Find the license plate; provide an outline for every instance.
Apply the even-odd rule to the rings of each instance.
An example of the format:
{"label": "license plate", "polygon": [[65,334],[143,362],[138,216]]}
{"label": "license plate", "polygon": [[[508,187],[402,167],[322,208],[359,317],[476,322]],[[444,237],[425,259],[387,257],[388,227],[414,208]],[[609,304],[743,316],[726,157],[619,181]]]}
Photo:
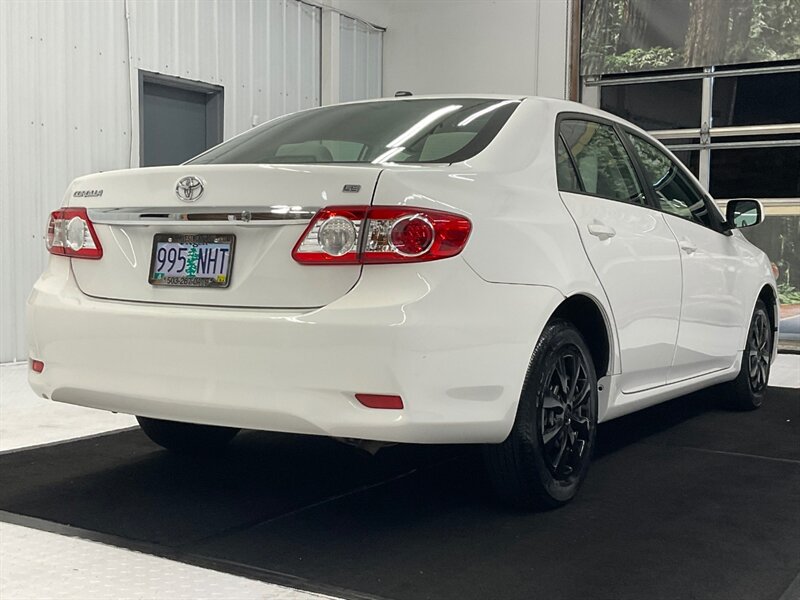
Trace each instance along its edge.
{"label": "license plate", "polygon": [[161,286],[202,287],[229,287],[235,243],[235,235],[195,234],[158,234],[154,236],[149,279],[150,284]]}

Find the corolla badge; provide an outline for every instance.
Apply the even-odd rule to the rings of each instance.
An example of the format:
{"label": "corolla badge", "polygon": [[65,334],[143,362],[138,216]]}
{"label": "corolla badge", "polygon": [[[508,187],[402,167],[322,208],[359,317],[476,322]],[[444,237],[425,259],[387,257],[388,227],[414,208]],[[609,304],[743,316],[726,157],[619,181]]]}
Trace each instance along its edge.
{"label": "corolla badge", "polygon": [[177,181],[175,189],[175,193],[180,200],[186,202],[195,202],[201,197],[204,191],[204,185],[202,180],[195,176],[186,176]]}

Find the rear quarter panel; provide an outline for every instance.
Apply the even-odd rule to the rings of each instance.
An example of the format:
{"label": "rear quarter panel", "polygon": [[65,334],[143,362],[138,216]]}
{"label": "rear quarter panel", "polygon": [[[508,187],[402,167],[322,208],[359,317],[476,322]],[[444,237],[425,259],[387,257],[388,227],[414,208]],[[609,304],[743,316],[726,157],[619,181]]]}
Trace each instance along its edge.
{"label": "rear quarter panel", "polygon": [[[615,328],[606,296],[586,256],[576,225],[559,196],[555,173],[554,127],[556,110],[533,99],[523,102],[491,145],[473,159],[446,167],[390,167],[381,174],[373,204],[418,206],[463,214],[472,221],[473,231],[462,256],[479,277],[489,282],[503,284],[546,286],[557,290],[565,297],[583,293],[593,299],[604,313],[613,332]],[[612,351],[612,373],[618,364],[616,346]]]}

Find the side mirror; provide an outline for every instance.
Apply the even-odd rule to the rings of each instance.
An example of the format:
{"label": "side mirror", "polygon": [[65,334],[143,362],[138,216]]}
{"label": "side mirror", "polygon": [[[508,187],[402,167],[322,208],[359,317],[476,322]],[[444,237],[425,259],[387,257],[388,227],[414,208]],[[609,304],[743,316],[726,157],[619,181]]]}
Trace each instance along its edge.
{"label": "side mirror", "polygon": [[765,218],[764,211],[760,201],[755,199],[737,199],[728,201],[726,209],[726,228],[731,229],[750,227],[760,224]]}

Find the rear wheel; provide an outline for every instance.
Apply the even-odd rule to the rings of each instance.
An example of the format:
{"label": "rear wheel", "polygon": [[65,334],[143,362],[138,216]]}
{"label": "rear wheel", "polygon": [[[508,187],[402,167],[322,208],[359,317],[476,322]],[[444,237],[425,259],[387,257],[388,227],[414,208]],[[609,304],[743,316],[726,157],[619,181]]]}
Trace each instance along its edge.
{"label": "rear wheel", "polygon": [[740,410],[754,410],[761,406],[768,383],[772,356],[773,332],[766,305],[760,299],[756,305],[751,320],[748,332],[747,343],[743,356],[741,368],[738,377],[723,388],[733,408]]}
{"label": "rear wheel", "polygon": [[240,429],[233,428],[177,422],[136,416],[140,427],[151,440],[166,449],[182,453],[209,453],[219,450],[232,440]]}
{"label": "rear wheel", "polygon": [[597,419],[597,380],[591,355],[582,336],[571,323],[558,319],[548,324],[541,336],[532,355],[512,431],[503,443],[484,446],[485,460],[492,484],[500,498],[514,505],[526,508],[553,508],[569,502],[576,494],[587,472],[595,442]]}

